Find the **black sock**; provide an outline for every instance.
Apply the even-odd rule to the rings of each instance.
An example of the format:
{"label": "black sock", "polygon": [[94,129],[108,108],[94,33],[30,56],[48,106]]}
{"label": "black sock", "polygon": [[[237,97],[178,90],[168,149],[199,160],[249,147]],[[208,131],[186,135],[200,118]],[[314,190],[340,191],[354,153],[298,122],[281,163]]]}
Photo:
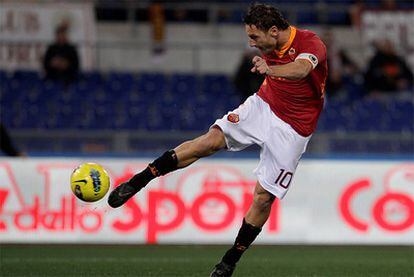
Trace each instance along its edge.
{"label": "black sock", "polygon": [[233,266],[238,262],[245,250],[249,249],[248,248],[255,239],[262,229],[252,225],[248,223],[243,218],[243,222],[235,241],[234,245],[226,252],[222,259],[225,263]]}
{"label": "black sock", "polygon": [[151,180],[155,178],[166,174],[177,169],[178,160],[176,154],[174,150],[167,151],[161,156],[148,165],[148,167],[141,172],[132,177],[128,182],[141,188],[142,188],[148,184]]}
{"label": "black sock", "polygon": [[153,173],[156,177],[164,175],[177,169],[178,162],[176,154],[174,150],[168,150],[161,156],[155,160],[154,161],[154,162],[149,164],[149,167]]}

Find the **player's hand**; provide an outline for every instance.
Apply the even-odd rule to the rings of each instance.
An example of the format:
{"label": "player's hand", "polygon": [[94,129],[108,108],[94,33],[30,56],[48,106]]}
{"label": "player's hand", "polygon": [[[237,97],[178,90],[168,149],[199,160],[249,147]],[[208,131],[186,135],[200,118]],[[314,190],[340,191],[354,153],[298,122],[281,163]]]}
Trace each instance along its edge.
{"label": "player's hand", "polygon": [[251,68],[251,72],[255,73],[256,72],[262,74],[268,74],[270,70],[270,69],[265,60],[262,58],[258,56],[255,56],[252,60],[253,65],[254,65],[252,69]]}

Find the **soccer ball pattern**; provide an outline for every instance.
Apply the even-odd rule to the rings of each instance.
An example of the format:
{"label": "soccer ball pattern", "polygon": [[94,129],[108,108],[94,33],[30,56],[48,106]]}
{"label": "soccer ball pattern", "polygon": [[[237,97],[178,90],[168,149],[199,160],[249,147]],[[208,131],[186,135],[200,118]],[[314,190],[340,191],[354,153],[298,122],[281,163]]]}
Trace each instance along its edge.
{"label": "soccer ball pattern", "polygon": [[98,164],[94,163],[84,163],[75,168],[71,175],[71,188],[76,197],[81,200],[87,202],[93,202],[97,201],[101,199],[105,196],[109,189],[110,185],[110,180],[108,174],[102,166]]}

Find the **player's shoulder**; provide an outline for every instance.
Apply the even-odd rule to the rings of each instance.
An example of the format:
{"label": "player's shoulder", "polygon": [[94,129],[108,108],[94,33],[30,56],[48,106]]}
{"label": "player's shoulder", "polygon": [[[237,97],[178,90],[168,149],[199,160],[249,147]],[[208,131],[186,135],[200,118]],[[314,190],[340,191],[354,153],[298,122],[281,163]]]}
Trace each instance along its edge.
{"label": "player's shoulder", "polygon": [[296,34],[299,39],[302,40],[316,39],[320,40],[319,36],[314,32],[310,30],[304,29],[298,29],[297,27],[296,32]]}
{"label": "player's shoulder", "polygon": [[316,47],[324,49],[326,47],[324,43],[316,33],[312,31],[304,29],[297,29],[296,34],[297,38],[296,42],[296,46],[299,48],[305,48],[310,46],[312,47]]}

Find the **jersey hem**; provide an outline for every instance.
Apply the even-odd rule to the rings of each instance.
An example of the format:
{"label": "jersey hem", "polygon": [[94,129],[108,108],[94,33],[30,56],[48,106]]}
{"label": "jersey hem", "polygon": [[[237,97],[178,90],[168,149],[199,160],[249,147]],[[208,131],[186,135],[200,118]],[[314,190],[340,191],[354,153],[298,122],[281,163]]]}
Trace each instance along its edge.
{"label": "jersey hem", "polygon": [[290,128],[300,136],[304,138],[310,137],[313,133],[315,131],[313,131],[309,133],[304,133],[298,130],[292,125],[281,117],[278,113],[278,112],[274,110],[271,106],[266,100],[267,99],[263,98],[261,94],[257,93],[258,96],[269,106],[271,110],[277,118],[278,118],[285,123],[289,125]]}

